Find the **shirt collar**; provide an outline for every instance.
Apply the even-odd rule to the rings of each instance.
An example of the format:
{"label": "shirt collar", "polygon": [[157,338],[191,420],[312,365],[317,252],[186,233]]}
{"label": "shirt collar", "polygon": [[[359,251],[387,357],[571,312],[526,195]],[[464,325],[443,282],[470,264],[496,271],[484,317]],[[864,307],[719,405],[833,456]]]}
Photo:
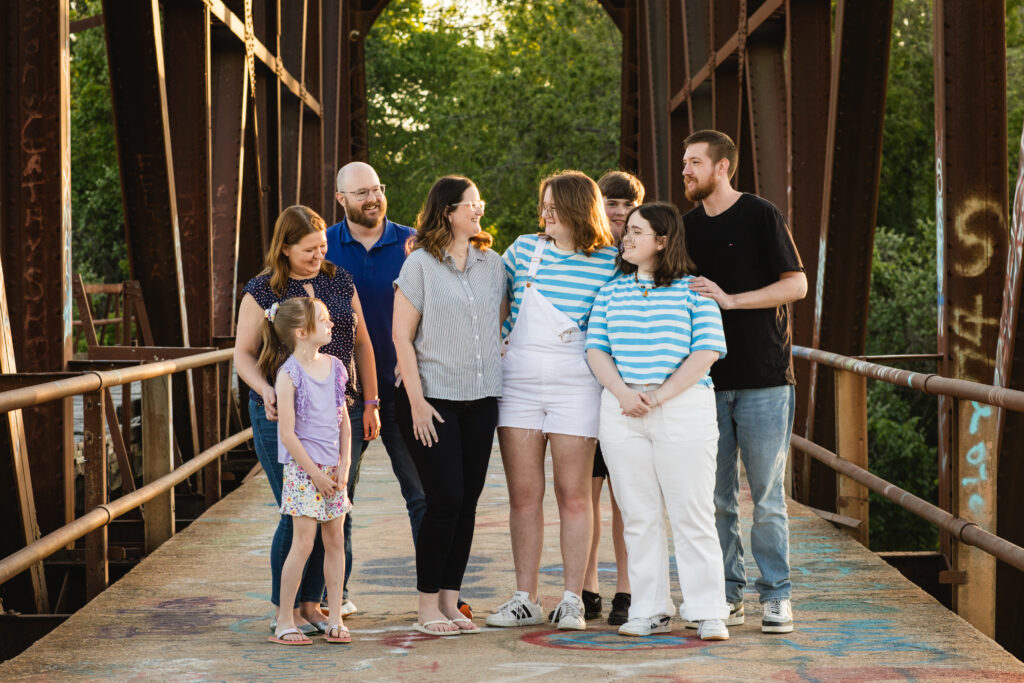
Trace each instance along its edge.
{"label": "shirt collar", "polygon": [[[466,269],[468,270],[471,263],[484,260],[484,256],[481,250],[476,248],[472,245],[470,245],[467,255],[467,260]],[[445,258],[444,258],[445,262],[450,262],[454,268],[455,262],[454,257],[450,254],[448,250],[444,249]]]}
{"label": "shirt collar", "polygon": [[[398,238],[394,223],[385,217],[384,222],[384,229],[381,236],[375,244],[381,246],[397,242]],[[342,219],[341,224],[340,237],[342,243],[352,243],[356,242],[349,229],[347,217]]]}

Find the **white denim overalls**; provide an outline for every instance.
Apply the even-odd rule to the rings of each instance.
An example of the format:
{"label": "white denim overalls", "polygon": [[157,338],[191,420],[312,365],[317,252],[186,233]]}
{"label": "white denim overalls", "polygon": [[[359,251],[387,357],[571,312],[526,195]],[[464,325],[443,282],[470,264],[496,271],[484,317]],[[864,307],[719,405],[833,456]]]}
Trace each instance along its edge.
{"label": "white denim overalls", "polygon": [[503,343],[503,382],[502,397],[499,403],[499,427],[514,427],[595,438],[598,431],[601,387],[590,370],[585,355],[585,334],[574,320],[558,309],[533,285],[548,239],[542,236],[538,241],[530,262],[527,282],[514,326]]}

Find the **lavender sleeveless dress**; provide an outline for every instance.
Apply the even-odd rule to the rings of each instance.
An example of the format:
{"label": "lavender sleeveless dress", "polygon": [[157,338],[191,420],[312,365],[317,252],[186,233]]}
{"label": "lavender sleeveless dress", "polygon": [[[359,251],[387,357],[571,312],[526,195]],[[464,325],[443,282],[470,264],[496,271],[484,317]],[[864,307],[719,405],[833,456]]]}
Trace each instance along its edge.
{"label": "lavender sleeveless dress", "polygon": [[[278,373],[287,373],[295,389],[295,434],[312,460],[324,473],[333,478],[337,470],[340,445],[340,428],[345,402],[345,392],[348,376],[343,364],[335,357],[328,355],[332,363],[332,370],[325,379],[319,381],[308,375],[294,356],[289,357],[281,367]],[[317,489],[308,473],[294,459],[278,438],[278,461],[284,464],[281,514],[311,517],[321,522],[337,518],[353,509],[344,487],[331,496],[325,497]]]}

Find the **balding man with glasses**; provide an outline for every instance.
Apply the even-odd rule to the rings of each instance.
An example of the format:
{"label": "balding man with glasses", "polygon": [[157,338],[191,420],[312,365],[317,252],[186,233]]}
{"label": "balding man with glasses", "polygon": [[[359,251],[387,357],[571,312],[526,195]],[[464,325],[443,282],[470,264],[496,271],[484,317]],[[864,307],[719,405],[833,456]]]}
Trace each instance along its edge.
{"label": "balding man with glasses", "polygon": [[[396,353],[392,340],[393,284],[406,258],[405,244],[415,230],[387,219],[385,188],[372,166],[361,162],[352,162],[341,168],[337,174],[336,198],[346,214],[343,220],[327,229],[327,259],[351,274],[361,302],[375,356],[379,399],[349,409],[354,439],[359,438],[363,423],[363,411],[379,411],[379,433],[389,457],[408,511],[414,543],[426,508],[423,489],[414,464],[398,430],[394,409]],[[346,559],[343,616],[349,616],[357,611],[348,594],[348,582],[352,566],[351,537],[351,513],[345,521],[345,543]],[[361,451],[359,457],[352,457],[348,481],[349,500],[354,500],[361,459]],[[362,434],[364,450],[375,434]]]}

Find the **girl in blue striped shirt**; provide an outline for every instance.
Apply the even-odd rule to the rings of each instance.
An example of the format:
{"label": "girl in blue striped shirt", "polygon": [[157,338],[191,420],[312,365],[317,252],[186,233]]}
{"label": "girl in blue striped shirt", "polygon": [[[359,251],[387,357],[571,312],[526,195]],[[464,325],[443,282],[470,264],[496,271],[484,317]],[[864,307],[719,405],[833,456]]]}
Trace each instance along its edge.
{"label": "girl in blue striped shirt", "polygon": [[637,636],[668,632],[675,607],[671,599],[664,515],[666,508],[673,532],[678,576],[685,602],[678,609],[685,620],[699,622],[699,636],[705,640],[728,640],[723,561],[714,520],[714,495],[718,430],[714,393],[709,374],[710,366],[727,352],[718,305],[689,289],[694,267],[687,253],[682,218],[673,204],[653,203],[635,208],[628,217],[622,243],[621,277],[603,287],[591,311],[586,345],[590,366],[602,386],[599,438],[623,518],[630,581],[633,591],[628,622],[620,627],[619,634]]}

